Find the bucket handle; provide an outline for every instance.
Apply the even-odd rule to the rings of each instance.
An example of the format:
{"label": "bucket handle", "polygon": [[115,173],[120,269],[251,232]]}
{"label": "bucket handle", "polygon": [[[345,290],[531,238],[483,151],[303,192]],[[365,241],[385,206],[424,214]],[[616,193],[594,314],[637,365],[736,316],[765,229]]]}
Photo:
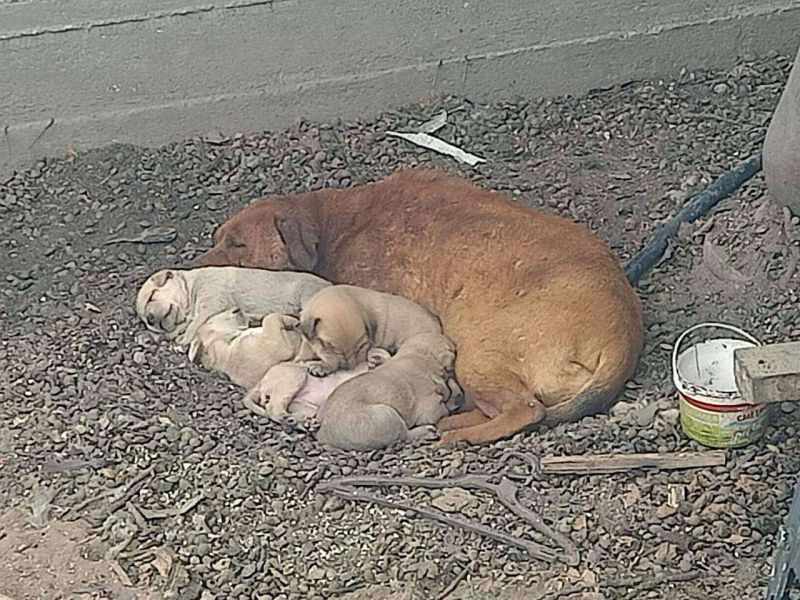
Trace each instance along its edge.
{"label": "bucket handle", "polygon": [[709,322],[705,322],[693,326],[684,331],[677,339],[673,348],[672,355],[672,374],[677,377],[677,363],[678,353],[681,346],[687,335],[697,330],[704,328],[716,328],[728,330],[737,334],[758,346],[762,345],[760,341],[750,334],[737,327],[725,323]]}

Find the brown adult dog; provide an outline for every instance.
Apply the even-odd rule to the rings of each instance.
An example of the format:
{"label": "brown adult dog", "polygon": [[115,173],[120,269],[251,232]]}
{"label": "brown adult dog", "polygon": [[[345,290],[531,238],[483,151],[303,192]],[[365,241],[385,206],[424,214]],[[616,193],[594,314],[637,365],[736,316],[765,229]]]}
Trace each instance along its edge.
{"label": "brown adult dog", "polygon": [[445,443],[465,440],[474,443],[492,442],[541,421],[552,425],[609,409],[627,378],[633,374],[643,340],[641,303],[609,249],[587,228],[559,216],[540,212],[512,202],[502,195],[483,190],[464,180],[436,172],[405,170],[382,181],[353,188],[268,198],[239,211],[216,231],[214,247],[198,259],[197,265],[234,265],[311,271],[327,279],[406,296],[440,317],[444,332],[457,346],[456,377],[478,409],[441,420]]}

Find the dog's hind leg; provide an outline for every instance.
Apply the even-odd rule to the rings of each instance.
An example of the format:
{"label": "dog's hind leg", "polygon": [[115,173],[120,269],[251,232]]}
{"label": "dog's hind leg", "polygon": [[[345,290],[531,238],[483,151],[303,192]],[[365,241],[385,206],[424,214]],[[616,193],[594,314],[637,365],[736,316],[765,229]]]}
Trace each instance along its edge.
{"label": "dog's hind leg", "polygon": [[437,424],[439,431],[448,431],[480,425],[490,420],[480,409],[476,408],[472,410],[447,416],[439,420]]}
{"label": "dog's hind leg", "polygon": [[546,412],[545,407],[537,400],[527,401],[507,391],[494,392],[494,405],[500,407],[500,413],[483,423],[449,431],[443,436],[440,443],[444,445],[453,444],[460,441],[466,441],[472,444],[480,444],[487,443],[511,436],[544,419]]}

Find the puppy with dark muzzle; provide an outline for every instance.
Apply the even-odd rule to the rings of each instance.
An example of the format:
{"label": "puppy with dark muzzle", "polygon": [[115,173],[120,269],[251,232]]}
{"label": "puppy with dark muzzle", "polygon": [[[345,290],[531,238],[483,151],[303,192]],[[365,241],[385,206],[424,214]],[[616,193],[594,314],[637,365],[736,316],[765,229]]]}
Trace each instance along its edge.
{"label": "puppy with dark muzzle", "polygon": [[136,302],[136,312],[150,330],[166,334],[182,346],[188,346],[196,335],[199,328],[212,316],[233,308],[238,308],[250,324],[258,324],[268,314],[277,313],[297,316],[307,301],[330,283],[319,277],[306,273],[232,267],[207,267],[187,270],[166,269],[156,272],[147,279],[138,292]]}
{"label": "puppy with dark muzzle", "polygon": [[353,368],[367,360],[371,349],[382,349],[391,354],[409,337],[422,333],[442,333],[438,318],[417,304],[403,297],[348,285],[336,285],[319,291],[300,312],[300,329],[305,339],[305,345],[298,355],[306,359],[314,357],[309,370],[313,375],[322,376],[343,368]]}
{"label": "puppy with dark muzzle", "polygon": [[320,442],[343,449],[364,451],[383,448],[396,442],[436,435],[435,423],[462,406],[463,396],[452,392],[458,387],[451,383],[455,356],[455,346],[444,335],[432,332],[412,335],[400,344],[396,354],[374,369],[340,384],[331,394],[318,412],[319,428],[317,437]]}

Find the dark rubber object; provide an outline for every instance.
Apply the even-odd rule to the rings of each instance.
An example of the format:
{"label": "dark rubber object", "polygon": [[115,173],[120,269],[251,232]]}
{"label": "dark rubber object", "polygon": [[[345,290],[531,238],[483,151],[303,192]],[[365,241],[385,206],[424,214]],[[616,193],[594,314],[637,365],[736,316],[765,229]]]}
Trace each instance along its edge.
{"label": "dark rubber object", "polygon": [[626,275],[632,284],[637,284],[642,277],[659,262],[667,249],[669,240],[677,234],[680,224],[692,222],[704,215],[720,201],[730,195],[762,169],[762,160],[761,153],[759,152],[745,160],[710,184],[707,188],[689,200],[673,218],[656,233],[655,237],[630,260],[625,268]]}
{"label": "dark rubber object", "polygon": [[800,573],[800,480],[795,485],[794,496],[784,525],[780,527],[775,546],[774,562],[769,580],[767,596],[767,600],[786,600],[789,596],[788,592],[797,581]]}

